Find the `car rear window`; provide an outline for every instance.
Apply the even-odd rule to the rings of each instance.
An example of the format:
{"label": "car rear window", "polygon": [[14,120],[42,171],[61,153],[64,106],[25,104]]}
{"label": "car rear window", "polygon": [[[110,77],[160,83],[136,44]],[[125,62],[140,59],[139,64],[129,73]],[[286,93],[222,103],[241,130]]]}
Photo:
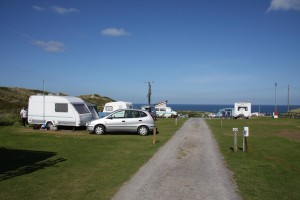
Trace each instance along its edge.
{"label": "car rear window", "polygon": [[147,113],[143,112],[141,112],[141,116],[143,117],[147,117]]}

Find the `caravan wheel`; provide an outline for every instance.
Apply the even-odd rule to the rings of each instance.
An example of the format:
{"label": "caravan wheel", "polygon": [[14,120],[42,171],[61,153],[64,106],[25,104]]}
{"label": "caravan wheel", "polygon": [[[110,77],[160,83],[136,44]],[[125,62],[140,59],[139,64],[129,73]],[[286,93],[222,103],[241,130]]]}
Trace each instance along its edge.
{"label": "caravan wheel", "polygon": [[47,126],[46,126],[48,130],[52,130],[53,124],[52,122],[47,122]]}

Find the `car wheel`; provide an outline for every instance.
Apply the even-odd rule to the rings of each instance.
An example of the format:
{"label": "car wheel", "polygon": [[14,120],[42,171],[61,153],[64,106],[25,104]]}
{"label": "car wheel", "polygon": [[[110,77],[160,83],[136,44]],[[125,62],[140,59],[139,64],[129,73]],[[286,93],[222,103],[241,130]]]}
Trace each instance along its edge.
{"label": "car wheel", "polygon": [[98,125],[96,126],[95,126],[94,130],[95,134],[100,135],[106,134],[105,133],[105,127],[102,125]]}
{"label": "car wheel", "polygon": [[146,126],[140,126],[138,129],[138,134],[143,135],[143,136],[148,135],[149,131],[149,128]]}

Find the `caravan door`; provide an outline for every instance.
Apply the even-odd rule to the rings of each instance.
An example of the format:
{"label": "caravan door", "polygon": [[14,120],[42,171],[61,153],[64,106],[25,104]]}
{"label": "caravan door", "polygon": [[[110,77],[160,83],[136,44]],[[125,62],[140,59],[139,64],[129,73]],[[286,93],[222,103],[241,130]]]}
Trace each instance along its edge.
{"label": "caravan door", "polygon": [[74,103],[72,104],[76,111],[77,112],[74,112],[75,117],[76,121],[77,122],[75,122],[77,126],[83,126],[88,122],[92,120],[92,115],[89,110],[87,106],[83,103]]}

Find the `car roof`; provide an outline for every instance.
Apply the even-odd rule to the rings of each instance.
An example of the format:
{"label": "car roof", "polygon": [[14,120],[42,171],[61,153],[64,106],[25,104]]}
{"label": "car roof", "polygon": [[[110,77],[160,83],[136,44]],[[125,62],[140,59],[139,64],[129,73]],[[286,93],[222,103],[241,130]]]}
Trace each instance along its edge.
{"label": "car roof", "polygon": [[141,111],[145,112],[146,111],[147,113],[147,110],[137,109],[119,109],[112,112],[123,111],[121,110],[126,111],[131,111],[129,110],[136,111]]}

